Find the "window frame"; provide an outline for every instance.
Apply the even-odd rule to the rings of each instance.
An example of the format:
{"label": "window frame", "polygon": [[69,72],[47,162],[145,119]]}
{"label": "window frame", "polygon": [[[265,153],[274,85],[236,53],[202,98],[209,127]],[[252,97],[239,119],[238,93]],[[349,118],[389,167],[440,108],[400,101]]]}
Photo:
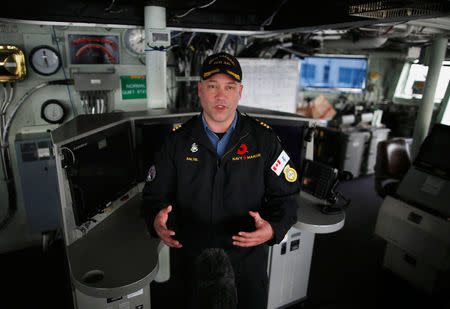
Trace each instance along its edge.
{"label": "window frame", "polygon": [[[409,97],[405,93],[405,89],[409,79],[412,69],[414,65],[420,65],[428,68],[428,66],[421,64],[417,63],[417,61],[413,62],[406,61],[403,67],[394,92],[392,99],[393,102],[399,104],[414,104],[422,102],[423,94],[413,94]],[[434,100],[434,104],[440,104],[445,96],[445,89],[444,94],[442,98],[436,98],[436,94]],[[450,61],[444,61],[442,67],[448,67],[448,70],[450,70]],[[440,77],[438,78],[442,78],[443,72],[441,68]],[[449,77],[449,83],[450,81],[450,75]],[[426,76],[425,79],[426,82]]]}

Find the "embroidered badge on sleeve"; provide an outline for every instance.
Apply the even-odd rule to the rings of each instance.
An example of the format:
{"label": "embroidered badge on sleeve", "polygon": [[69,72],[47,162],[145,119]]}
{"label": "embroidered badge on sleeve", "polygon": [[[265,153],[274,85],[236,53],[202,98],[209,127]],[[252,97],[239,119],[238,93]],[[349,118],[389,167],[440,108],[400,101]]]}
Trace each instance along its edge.
{"label": "embroidered badge on sleeve", "polygon": [[290,159],[290,158],[287,153],[283,150],[279,156],[276,160],[271,167],[272,171],[278,176],[279,176]]}
{"label": "embroidered badge on sleeve", "polygon": [[152,165],[150,168],[146,178],[147,183],[148,182],[150,182],[154,180],[156,176],[156,169],[155,165]]}
{"label": "embroidered badge on sleeve", "polygon": [[295,169],[289,166],[291,165],[287,164],[283,171],[285,175],[285,179],[289,182],[295,182],[297,179],[297,173]]}

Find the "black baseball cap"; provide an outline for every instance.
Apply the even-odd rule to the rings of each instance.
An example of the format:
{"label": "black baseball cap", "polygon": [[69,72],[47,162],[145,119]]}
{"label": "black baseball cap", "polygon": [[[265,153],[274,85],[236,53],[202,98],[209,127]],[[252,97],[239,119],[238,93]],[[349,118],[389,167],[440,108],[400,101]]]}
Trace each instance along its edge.
{"label": "black baseball cap", "polygon": [[242,82],[242,71],[239,63],[237,59],[233,56],[224,52],[214,54],[207,57],[203,63],[201,73],[201,79],[205,80],[218,73],[223,73],[228,75],[238,82]]}

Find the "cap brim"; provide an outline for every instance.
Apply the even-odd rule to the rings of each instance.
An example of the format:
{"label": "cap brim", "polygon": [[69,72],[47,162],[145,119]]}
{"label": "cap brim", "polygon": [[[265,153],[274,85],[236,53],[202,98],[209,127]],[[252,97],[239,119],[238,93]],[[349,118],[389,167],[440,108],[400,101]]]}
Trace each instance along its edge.
{"label": "cap brim", "polygon": [[[225,74],[229,76],[238,82],[241,82],[241,76],[240,76],[237,74],[226,69],[216,69],[209,72],[205,72],[203,75],[203,80],[206,80],[210,78],[215,75],[220,73]],[[206,78],[205,76],[206,74]]]}

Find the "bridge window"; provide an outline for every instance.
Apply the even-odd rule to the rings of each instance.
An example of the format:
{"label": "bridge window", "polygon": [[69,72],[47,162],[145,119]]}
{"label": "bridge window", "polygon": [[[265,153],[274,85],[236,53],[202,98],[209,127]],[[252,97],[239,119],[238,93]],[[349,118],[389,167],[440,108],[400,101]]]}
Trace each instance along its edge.
{"label": "bridge window", "polygon": [[[403,100],[422,99],[423,92],[428,71],[428,66],[420,64],[409,63],[405,63],[398,83],[394,95],[394,101],[399,102]],[[440,74],[435,95],[434,103],[440,103],[444,96],[450,80],[450,61],[444,61]]]}

